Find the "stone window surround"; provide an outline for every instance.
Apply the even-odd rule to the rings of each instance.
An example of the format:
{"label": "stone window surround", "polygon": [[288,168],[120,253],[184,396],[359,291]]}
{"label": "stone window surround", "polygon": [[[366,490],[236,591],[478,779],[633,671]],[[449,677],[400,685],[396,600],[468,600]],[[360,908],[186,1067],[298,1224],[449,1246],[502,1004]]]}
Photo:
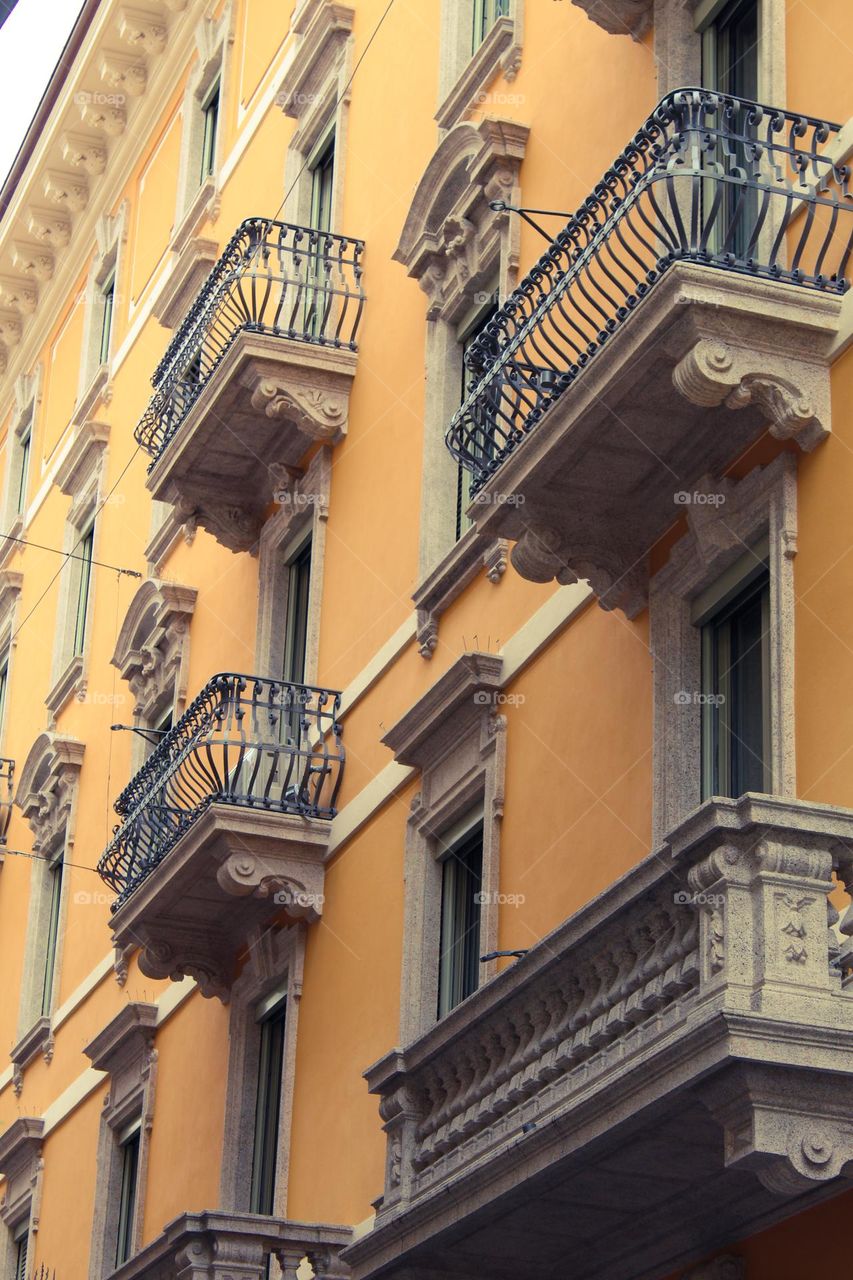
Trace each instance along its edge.
{"label": "stone window surround", "polygon": [[488,203],[500,199],[517,206],[520,198],[519,174],[529,130],[523,125],[489,116],[478,124],[458,124],[444,136],[419,182],[394,257],[420,285],[428,299],[425,354],[426,374],[419,567],[421,580],[413,596],[418,616],[418,647],[422,657],[430,658],[438,642],[438,617],[484,568],[490,581],[499,583],[506,565],[506,544],[471,530],[448,546],[450,529],[455,529],[457,468],[444,443],[444,432],[459,403],[462,372],[458,327],[481,295],[492,294],[497,279],[499,297],[506,297],[517,284],[520,252],[520,225],[514,214],[492,212]]}
{"label": "stone window surround", "polygon": [[[218,175],[223,155],[223,120],[221,108],[226,99],[226,83],[231,67],[231,51],[235,40],[233,0],[227,0],[219,18],[202,17],[195,29],[196,62],[188,80],[182,105],[183,129],[178,179],[178,205],[170,249],[182,256],[203,224],[218,217],[221,199]],[[217,79],[220,85],[220,111],[215,142],[214,173],[199,182],[204,126],[202,105]],[[162,323],[163,302],[159,301],[157,311]]]}
{"label": "stone window surround", "polygon": [[311,560],[305,666],[305,684],[315,684],[318,678],[319,640],[332,461],[331,448],[320,446],[304,472],[277,466],[277,486],[274,497],[280,508],[264,525],[259,542],[259,591],[255,670],[274,676],[282,671],[284,637],[281,619],[286,616],[289,575],[286,561],[308,534],[311,540]]}
{"label": "stone window surround", "polygon": [[35,1238],[39,1227],[41,1191],[44,1164],[42,1153],[44,1122],[41,1118],[20,1116],[0,1135],[0,1173],[4,1178],[4,1195],[0,1203],[0,1216],[6,1229],[0,1253],[3,1276],[13,1276],[16,1248],[13,1234],[24,1220],[29,1220],[28,1257],[33,1259]]}
{"label": "stone window surround", "polygon": [[[142,728],[153,728],[171,708],[175,721],[186,707],[189,670],[189,628],[197,600],[197,589],[149,578],[140,585],[128,606],[111,661],[129,687],[133,700],[133,725]],[[142,765],[151,747],[136,733],[133,743],[132,771],[136,772]]]}
{"label": "stone window surround", "polygon": [[451,128],[473,107],[482,104],[485,88],[500,70],[509,83],[516,79],[521,63],[524,22],[524,0],[510,0],[508,16],[499,17],[477,49],[471,53],[471,36],[473,25],[474,0],[442,0],[441,23],[441,58],[439,84],[440,104],[434,117],[442,130]]}
{"label": "stone window surround", "polygon": [[[679,86],[702,84],[702,34],[729,0],[627,0],[577,0],[592,19],[609,31],[608,20],[620,21],[638,40],[654,21],[654,53],[658,74],[658,89],[660,97]],[[787,102],[785,15],[774,0],[759,0],[759,20],[758,100],[774,106],[785,107]]]}
{"label": "stone window surround", "polygon": [[[110,428],[104,423],[89,421],[83,425],[56,476],[56,485],[72,499],[65,526],[64,552],[77,550],[83,530],[100,511],[105,465],[105,457]],[[79,585],[82,561],[69,558],[62,567],[57,614],[57,627],[53,665],[53,685],[45,701],[53,726],[61,710],[73,695],[81,702],[86,696],[88,662],[92,639],[92,627],[87,625],[82,655],[71,653],[76,615],[76,592]],[[90,575],[86,616],[92,618],[97,576],[93,570]],[[92,560],[98,559],[99,527],[96,519]]]}
{"label": "stone window surround", "polygon": [[100,1280],[114,1270],[113,1258],[118,1226],[118,1207],[122,1170],[118,1132],[138,1118],[140,1122],[140,1136],[131,1256],[137,1252],[141,1245],[150,1138],[153,1122],[157,1056],[154,1040],[158,1011],[157,1004],[130,1001],[83,1050],[95,1069],[109,1074],[109,1089],[104,1098],[98,1146],[96,1191],[89,1270],[90,1280]]}
{"label": "stone window surround", "polygon": [[22,513],[13,512],[21,438],[29,428],[31,435],[30,459],[29,468],[32,476],[34,452],[33,448],[35,427],[42,396],[43,365],[39,363],[30,375],[21,375],[16,381],[14,389],[14,406],[7,439],[6,462],[6,472],[3,490],[3,534],[0,540],[0,566],[4,565],[20,544],[9,539],[19,537],[25,528],[26,516],[26,506]]}
{"label": "stone window surround", "polygon": [[[483,859],[480,943],[481,955],[496,949],[498,938],[498,892],[500,884],[500,837],[503,812],[506,753],[506,718],[496,711],[496,696],[502,686],[502,658],[477,651],[464,653],[388,732],[382,741],[393,750],[396,762],[421,770],[421,790],[414,796],[407,826],[405,862],[404,948],[401,980],[400,1042],[406,1044],[429,1029],[436,1022],[441,895],[442,834],[465,817],[480,801],[483,805]],[[481,986],[497,972],[496,960],[480,966]]]}
{"label": "stone window surround", "polygon": [[287,150],[284,177],[285,198],[281,215],[285,221],[305,226],[310,222],[312,174],[308,168],[309,160],[326,136],[335,132],[335,163],[331,231],[342,232],[343,195],[354,42],[352,31],[355,10],[335,0],[307,0],[293,15],[291,31],[300,39],[295,54],[283,78],[275,100],[284,113],[297,122]]}
{"label": "stone window surround", "polygon": [[[654,841],[658,841],[701,803],[701,706],[692,694],[701,692],[701,631],[690,619],[690,602],[713,583],[765,535],[769,538],[770,610],[771,767],[771,794],[794,797],[796,785],[794,720],[794,559],[797,548],[797,456],[784,451],[766,466],[754,470],[737,483],[708,477],[695,486],[696,494],[722,497],[722,503],[687,506],[688,532],[673,548],[669,561],[651,580],[649,601],[651,649],[654,659]],[[674,698],[682,692],[690,695],[690,702],[677,703]]]}
{"label": "stone window surround", "polygon": [[[84,295],[85,312],[77,402],[71,424],[81,424],[87,420],[101,400],[109,403],[112,397],[112,389],[109,382],[110,364],[100,362],[100,345],[104,311],[103,288],[112,276],[116,291],[121,274],[123,251],[127,243],[129,216],[129,203],[123,200],[114,218],[103,214],[95,225],[96,249],[88,274]],[[120,297],[115,291],[111,328],[114,332],[116,316],[115,303]],[[111,352],[115,346],[111,339]]]}
{"label": "stone window surround", "polygon": [[[13,1066],[13,1081],[16,1095],[23,1089],[23,1069],[40,1051],[49,1063],[53,1053],[51,1015],[41,1015],[41,991],[43,964],[38,962],[45,933],[50,867],[59,857],[67,863],[72,861],[80,776],[85,744],[75,739],[44,731],[34,742],[21,769],[14,803],[20,808],[32,831],[32,850],[37,856],[32,862],[25,954],[20,996],[19,1040],[10,1053]],[[63,881],[54,973],[59,974],[68,904],[69,884],[67,875]],[[55,976],[52,995],[52,1008],[58,1005],[59,983]]]}
{"label": "stone window surround", "polygon": [[235,1212],[248,1210],[253,1152],[248,1136],[253,1133],[257,1086],[259,1037],[255,1009],[264,998],[281,989],[286,999],[285,1040],[279,1120],[279,1135],[275,1190],[276,1216],[286,1217],[291,1122],[295,1076],[299,1004],[302,992],[304,958],[307,927],[300,922],[283,929],[259,928],[250,940],[247,961],[242,972],[231,988],[229,1034],[230,1045],[220,1192],[220,1203],[224,1209]]}
{"label": "stone window surround", "polygon": [[23,574],[14,570],[0,569],[0,666],[5,659],[7,666],[6,691],[6,705],[4,721],[0,725],[0,755],[3,748],[9,716],[9,698],[16,645],[16,625],[17,609],[23,582]]}

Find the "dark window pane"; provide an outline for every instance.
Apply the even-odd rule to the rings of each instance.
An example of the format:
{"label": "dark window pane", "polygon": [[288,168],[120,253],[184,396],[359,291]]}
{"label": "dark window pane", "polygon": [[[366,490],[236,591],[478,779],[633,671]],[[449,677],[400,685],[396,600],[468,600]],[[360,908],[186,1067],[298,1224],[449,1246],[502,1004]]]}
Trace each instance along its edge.
{"label": "dark window pane", "polygon": [[275,1185],[285,1034],[285,1006],[283,1002],[260,1023],[259,1059],[250,1207],[250,1212],[270,1215],[274,1212],[275,1198]]}
{"label": "dark window pane", "polygon": [[122,1265],[131,1256],[133,1245],[136,1194],[137,1194],[140,1139],[141,1134],[138,1130],[121,1145],[121,1176],[116,1255],[116,1266]]}
{"label": "dark window pane", "polygon": [[442,865],[442,884],[438,1016],[442,1017],[476,990],[479,984],[481,907],[479,897],[482,882],[483,828],[480,824],[453,848]]}

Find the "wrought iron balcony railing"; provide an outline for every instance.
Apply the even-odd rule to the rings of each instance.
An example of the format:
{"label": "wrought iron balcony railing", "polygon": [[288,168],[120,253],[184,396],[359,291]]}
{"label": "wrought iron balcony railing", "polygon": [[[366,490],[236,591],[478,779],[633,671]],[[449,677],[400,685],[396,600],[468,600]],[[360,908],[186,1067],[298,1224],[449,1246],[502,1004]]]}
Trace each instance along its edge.
{"label": "wrought iron balcony railing", "polygon": [[587,367],[674,263],[685,262],[839,294],[849,287],[845,277],[853,236],[848,166],[836,163],[825,148],[840,132],[840,125],[698,89],[683,89],[665,98],[467,352],[468,393],[445,436],[452,455],[473,474],[473,490],[479,489]]}
{"label": "wrought iron balcony railing", "polygon": [[13,798],[13,784],[15,764],[14,760],[10,758],[0,757],[0,848],[5,844],[11,816]]}
{"label": "wrought iron balcony railing", "polygon": [[118,895],[115,910],[165,857],[181,837],[211,804],[226,804],[311,818],[332,819],[342,777],[344,756],[339,719],[340,693],[259,677],[226,673],[213,677],[160,742],[114,804],[122,820],[97,866],[100,876]]}
{"label": "wrought iron balcony railing", "polygon": [[240,225],[203,285],[186,318],[167,349],[151,380],[156,391],[133,435],[156,463],[240,332],[253,331],[315,345],[356,350],[356,336],[365,300],[361,281],[363,242],[269,219],[251,217]]}

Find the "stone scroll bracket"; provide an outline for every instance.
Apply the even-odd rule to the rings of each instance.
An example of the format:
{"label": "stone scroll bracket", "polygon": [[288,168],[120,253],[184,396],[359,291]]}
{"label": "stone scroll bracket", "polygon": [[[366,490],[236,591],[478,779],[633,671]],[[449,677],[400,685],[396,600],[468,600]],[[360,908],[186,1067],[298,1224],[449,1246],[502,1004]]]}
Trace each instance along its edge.
{"label": "stone scroll bracket", "polygon": [[827,366],[750,347],[742,347],[716,339],[703,338],[681,358],[672,373],[674,387],[690,402],[701,407],[714,407],[722,404],[734,411],[753,404],[766,415],[772,436],[781,440],[793,440],[806,452],[810,452],[829,435],[831,418],[829,370]]}

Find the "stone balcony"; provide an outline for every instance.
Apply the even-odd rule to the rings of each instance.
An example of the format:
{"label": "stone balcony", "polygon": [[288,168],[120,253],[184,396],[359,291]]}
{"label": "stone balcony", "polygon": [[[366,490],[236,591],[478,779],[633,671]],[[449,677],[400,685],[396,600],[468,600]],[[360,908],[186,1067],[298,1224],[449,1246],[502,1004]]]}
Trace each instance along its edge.
{"label": "stone balcony", "polygon": [[849,889],[853,883],[853,812],[750,794],[736,801],[709,800],[672,832],[663,846],[410,1045],[392,1052],[365,1072],[371,1091],[378,1094],[387,1142],[385,1185],[373,1231],[344,1251],[355,1280],[423,1276],[563,1279],[569,1257],[573,1280],[652,1280],[695,1262],[715,1249],[848,1188],[853,1156],[853,909],[841,924],[830,900],[834,872]]}
{"label": "stone balcony", "polygon": [[362,242],[268,219],[254,218],[242,223],[208,276],[152,378],[155,392],[134,436],[151,457],[147,485],[155,498],[172,504],[183,519],[200,524],[231,550],[253,550],[267,509],[315,443],[333,445],[346,434],[350,390],[357,362],[356,337],[364,303],[361,275]]}
{"label": "stone balcony", "polygon": [[469,514],[482,534],[515,542],[510,559],[519,573],[533,581],[589,579],[603,606],[635,616],[647,605],[648,552],[676,520],[682,503],[703,476],[717,477],[765,432],[811,451],[830,431],[829,359],[837,333],[852,226],[847,169],[831,159],[840,126],[699,90],[681,90],[667,96],[466,354],[470,390],[446,435],[450,451],[472,474],[474,498]]}
{"label": "stone balcony", "polygon": [[326,1224],[309,1224],[257,1215],[207,1211],[182,1215],[168,1224],[160,1235],[126,1263],[110,1274],[110,1280],[173,1280],[178,1275],[197,1280],[267,1280],[270,1257],[275,1257],[280,1264],[282,1280],[296,1280],[297,1270],[303,1261],[309,1261],[315,1280],[345,1280],[349,1272],[339,1260],[340,1250],[352,1235],[349,1228]]}
{"label": "stone balcony", "polygon": [[325,856],[345,763],[338,718],[339,693],[251,676],[224,674],[212,678],[157,747],[114,805],[122,820],[97,867],[102,878],[117,894],[111,921],[115,945],[122,954],[139,947],[139,968],[151,978],[194,976],[203,994],[227,999],[238,958],[250,944],[254,931],[276,919],[316,921],[322,915]]}

